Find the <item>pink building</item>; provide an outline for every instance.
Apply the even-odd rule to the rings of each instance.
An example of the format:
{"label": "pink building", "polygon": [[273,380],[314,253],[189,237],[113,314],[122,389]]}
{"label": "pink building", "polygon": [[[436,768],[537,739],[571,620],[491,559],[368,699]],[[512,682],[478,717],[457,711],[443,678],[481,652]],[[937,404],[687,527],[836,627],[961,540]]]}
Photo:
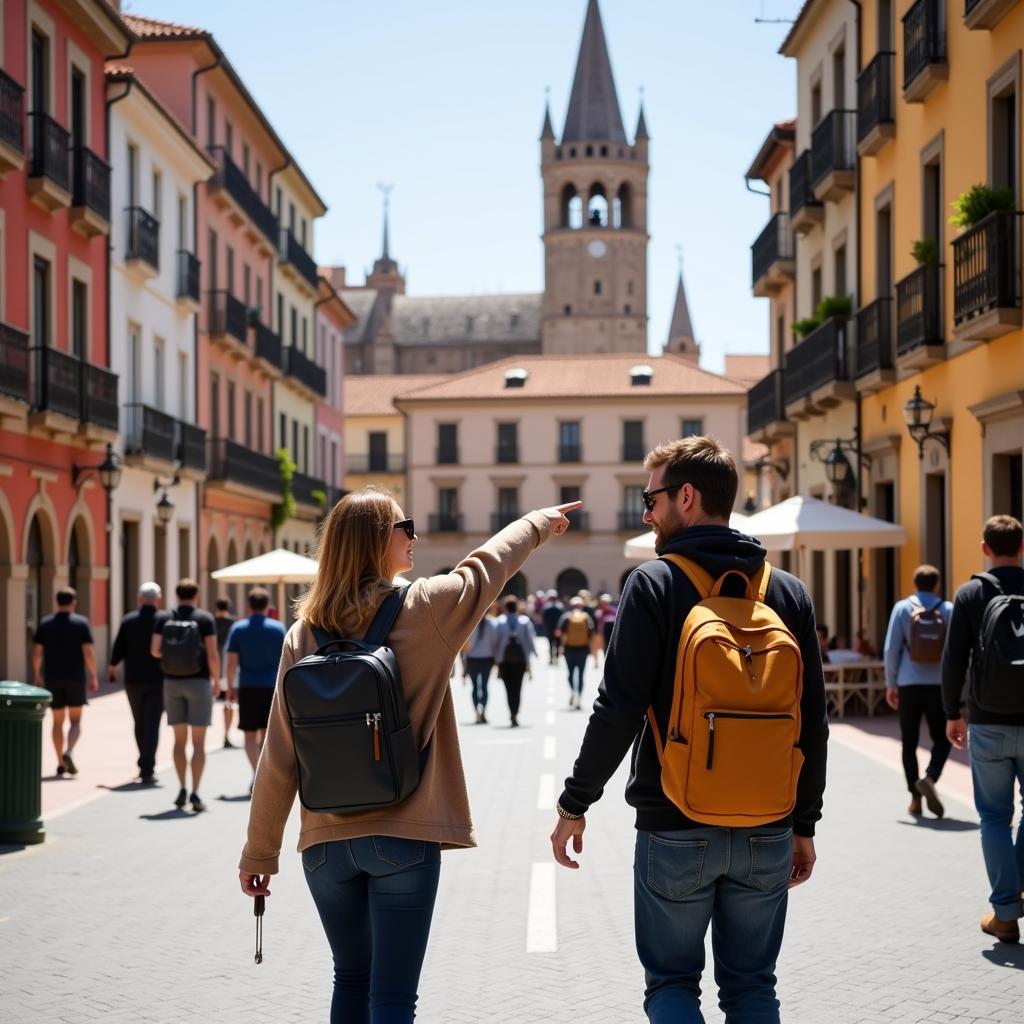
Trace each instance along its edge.
{"label": "pink building", "polygon": [[54,589],[69,582],[79,592],[79,609],[93,620],[98,651],[104,655],[108,643],[107,570],[107,500],[96,468],[118,429],[118,379],[109,371],[107,236],[110,230],[110,174],[106,128],[104,60],[126,52],[132,36],[114,8],[102,0],[2,0],[0,45],[0,479],[0,672],[5,678],[26,679],[31,636],[40,617],[53,609]]}
{"label": "pink building", "polygon": [[316,361],[326,371],[327,393],[324,399],[316,404],[316,476],[327,485],[329,502],[334,502],[340,495],[344,474],[344,452],[343,439],[344,417],[342,396],[344,367],[343,332],[356,323],[356,317],[326,277],[320,276],[316,309]]}

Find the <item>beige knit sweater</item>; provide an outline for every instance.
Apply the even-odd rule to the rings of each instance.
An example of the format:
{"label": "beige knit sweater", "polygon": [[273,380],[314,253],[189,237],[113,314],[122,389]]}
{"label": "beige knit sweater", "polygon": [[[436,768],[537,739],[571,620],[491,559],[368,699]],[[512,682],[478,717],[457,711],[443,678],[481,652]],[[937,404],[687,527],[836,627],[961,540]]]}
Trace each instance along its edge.
{"label": "beige knit sweater", "polygon": [[[393,807],[348,815],[321,814],[301,809],[299,851],[320,842],[378,834],[439,842],[444,849],[476,846],[460,750],[454,704],[449,684],[452,663],[490,604],[497,599],[505,583],[550,534],[549,521],[541,512],[532,512],[508,526],[467,557],[449,573],[414,581],[388,639],[399,661],[410,719],[421,749],[433,740],[418,788],[405,801]],[[284,644],[265,744],[259,761],[251,803],[247,839],[239,864],[240,870],[254,874],[277,873],[283,831],[297,793],[296,761],[287,712],[280,694],[281,678],[291,665],[317,648],[310,629],[300,621],[291,626]],[[361,637],[369,623],[354,623],[345,632]]]}

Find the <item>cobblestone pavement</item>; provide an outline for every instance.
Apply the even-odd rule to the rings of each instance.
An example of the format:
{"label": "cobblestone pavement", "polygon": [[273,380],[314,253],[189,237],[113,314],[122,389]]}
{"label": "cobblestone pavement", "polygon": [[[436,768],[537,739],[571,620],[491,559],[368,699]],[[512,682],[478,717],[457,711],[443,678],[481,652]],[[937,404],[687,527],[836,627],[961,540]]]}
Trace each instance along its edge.
{"label": "cobblestone pavement", "polygon": [[[201,816],[173,810],[174,773],[163,771],[159,789],[114,785],[100,798],[50,820],[46,844],[0,855],[0,1020],[5,1024],[315,1023],[329,1016],[330,958],[295,854],[286,853],[265,918],[264,964],[253,965],[254,924],[249,902],[237,891],[236,866],[247,817],[248,766],[243,751],[216,749],[209,758],[204,793],[211,810]],[[502,686],[494,684],[489,726],[466,725],[461,735],[481,849],[445,854],[438,906],[422,982],[419,1020],[427,1024],[556,1021],[626,1024],[642,1021],[642,978],[633,947],[631,894],[632,820],[622,798],[622,770],[589,817],[583,869],[555,872],[550,856],[551,804],[575,755],[587,715],[566,709],[565,669],[542,666],[526,687],[522,729],[507,729]],[[832,745],[826,815],[818,840],[819,864],[812,882],[793,893],[779,976],[784,1022],[795,1024],[875,1024],[1019,1022],[1024,1018],[1024,948],[995,944],[977,930],[987,890],[973,808],[963,802],[963,765],[951,765],[947,821],[916,824],[906,814],[897,747],[875,724],[860,744],[856,723],[847,722]],[[710,980],[704,998],[708,1022],[722,1022]],[[457,702],[463,721],[471,719],[469,693],[457,682]],[[124,777],[130,779],[134,756],[129,735],[124,738]],[[286,834],[286,849],[294,850],[297,814]],[[598,676],[588,668],[588,694],[593,696]]]}

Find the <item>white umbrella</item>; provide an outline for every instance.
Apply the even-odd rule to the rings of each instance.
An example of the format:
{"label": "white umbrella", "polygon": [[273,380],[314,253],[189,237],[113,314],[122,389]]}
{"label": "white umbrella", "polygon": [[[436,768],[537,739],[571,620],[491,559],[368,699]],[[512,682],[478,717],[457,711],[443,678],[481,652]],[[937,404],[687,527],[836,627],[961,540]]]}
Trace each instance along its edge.
{"label": "white umbrella", "polygon": [[[623,551],[624,557],[632,560],[645,561],[656,557],[655,546],[655,533],[651,531],[645,534],[632,538],[625,543]],[[749,517],[740,513],[733,512],[730,517],[730,527],[744,533],[748,533],[747,524]]]}
{"label": "white umbrella", "polygon": [[808,496],[796,495],[749,517],[744,527],[744,532],[757,539],[769,550],[842,550],[864,548],[900,547],[907,542],[906,531],[898,524],[868,516]]}
{"label": "white umbrella", "polygon": [[216,580],[228,583],[250,583],[276,586],[278,614],[285,620],[285,603],[284,588],[286,584],[306,583],[315,578],[319,566],[316,560],[285,549],[278,548],[272,551],[215,571],[210,574]]}

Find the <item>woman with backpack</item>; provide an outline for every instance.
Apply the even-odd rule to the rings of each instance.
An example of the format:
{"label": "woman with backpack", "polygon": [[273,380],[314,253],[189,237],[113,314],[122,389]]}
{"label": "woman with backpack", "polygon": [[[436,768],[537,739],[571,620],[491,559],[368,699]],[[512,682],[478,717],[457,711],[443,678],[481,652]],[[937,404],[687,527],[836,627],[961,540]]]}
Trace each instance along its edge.
{"label": "woman with backpack", "polygon": [[465,674],[470,681],[477,724],[487,724],[486,711],[488,700],[488,683],[495,661],[495,650],[497,638],[497,619],[494,606],[482,618],[466,647]]}
{"label": "woman with backpack", "polygon": [[506,689],[510,718],[510,727],[517,728],[523,679],[530,669],[530,657],[535,654],[534,638],[535,634],[531,619],[519,613],[519,603],[517,597],[509,596],[505,602],[505,616],[497,621],[495,658],[499,668],[499,672]]}
{"label": "woman with backpack", "polygon": [[[510,524],[445,574],[418,579],[409,586],[385,641],[404,671],[402,689],[420,766],[418,786],[402,802],[357,813],[337,814],[308,810],[304,796],[298,845],[307,882],[334,956],[334,979],[331,1024],[405,1024],[414,1020],[418,983],[437,891],[441,849],[474,848],[476,841],[470,813],[449,678],[452,664],[488,607],[537,546],[569,528],[565,514],[581,506],[576,502],[530,513]],[[414,525],[387,491],[368,488],[346,495],[328,514],[319,540],[317,576],[296,606],[297,618],[285,640],[266,739],[254,783],[247,838],[239,864],[241,890],[249,897],[268,896],[270,876],[278,871],[283,830],[299,788],[299,769],[284,679],[291,669],[319,649],[313,631],[345,638],[363,638],[381,606],[398,590],[393,579],[413,569]],[[365,734],[359,715],[343,720],[353,738],[338,758],[376,758],[383,769],[377,716],[366,715]]]}

